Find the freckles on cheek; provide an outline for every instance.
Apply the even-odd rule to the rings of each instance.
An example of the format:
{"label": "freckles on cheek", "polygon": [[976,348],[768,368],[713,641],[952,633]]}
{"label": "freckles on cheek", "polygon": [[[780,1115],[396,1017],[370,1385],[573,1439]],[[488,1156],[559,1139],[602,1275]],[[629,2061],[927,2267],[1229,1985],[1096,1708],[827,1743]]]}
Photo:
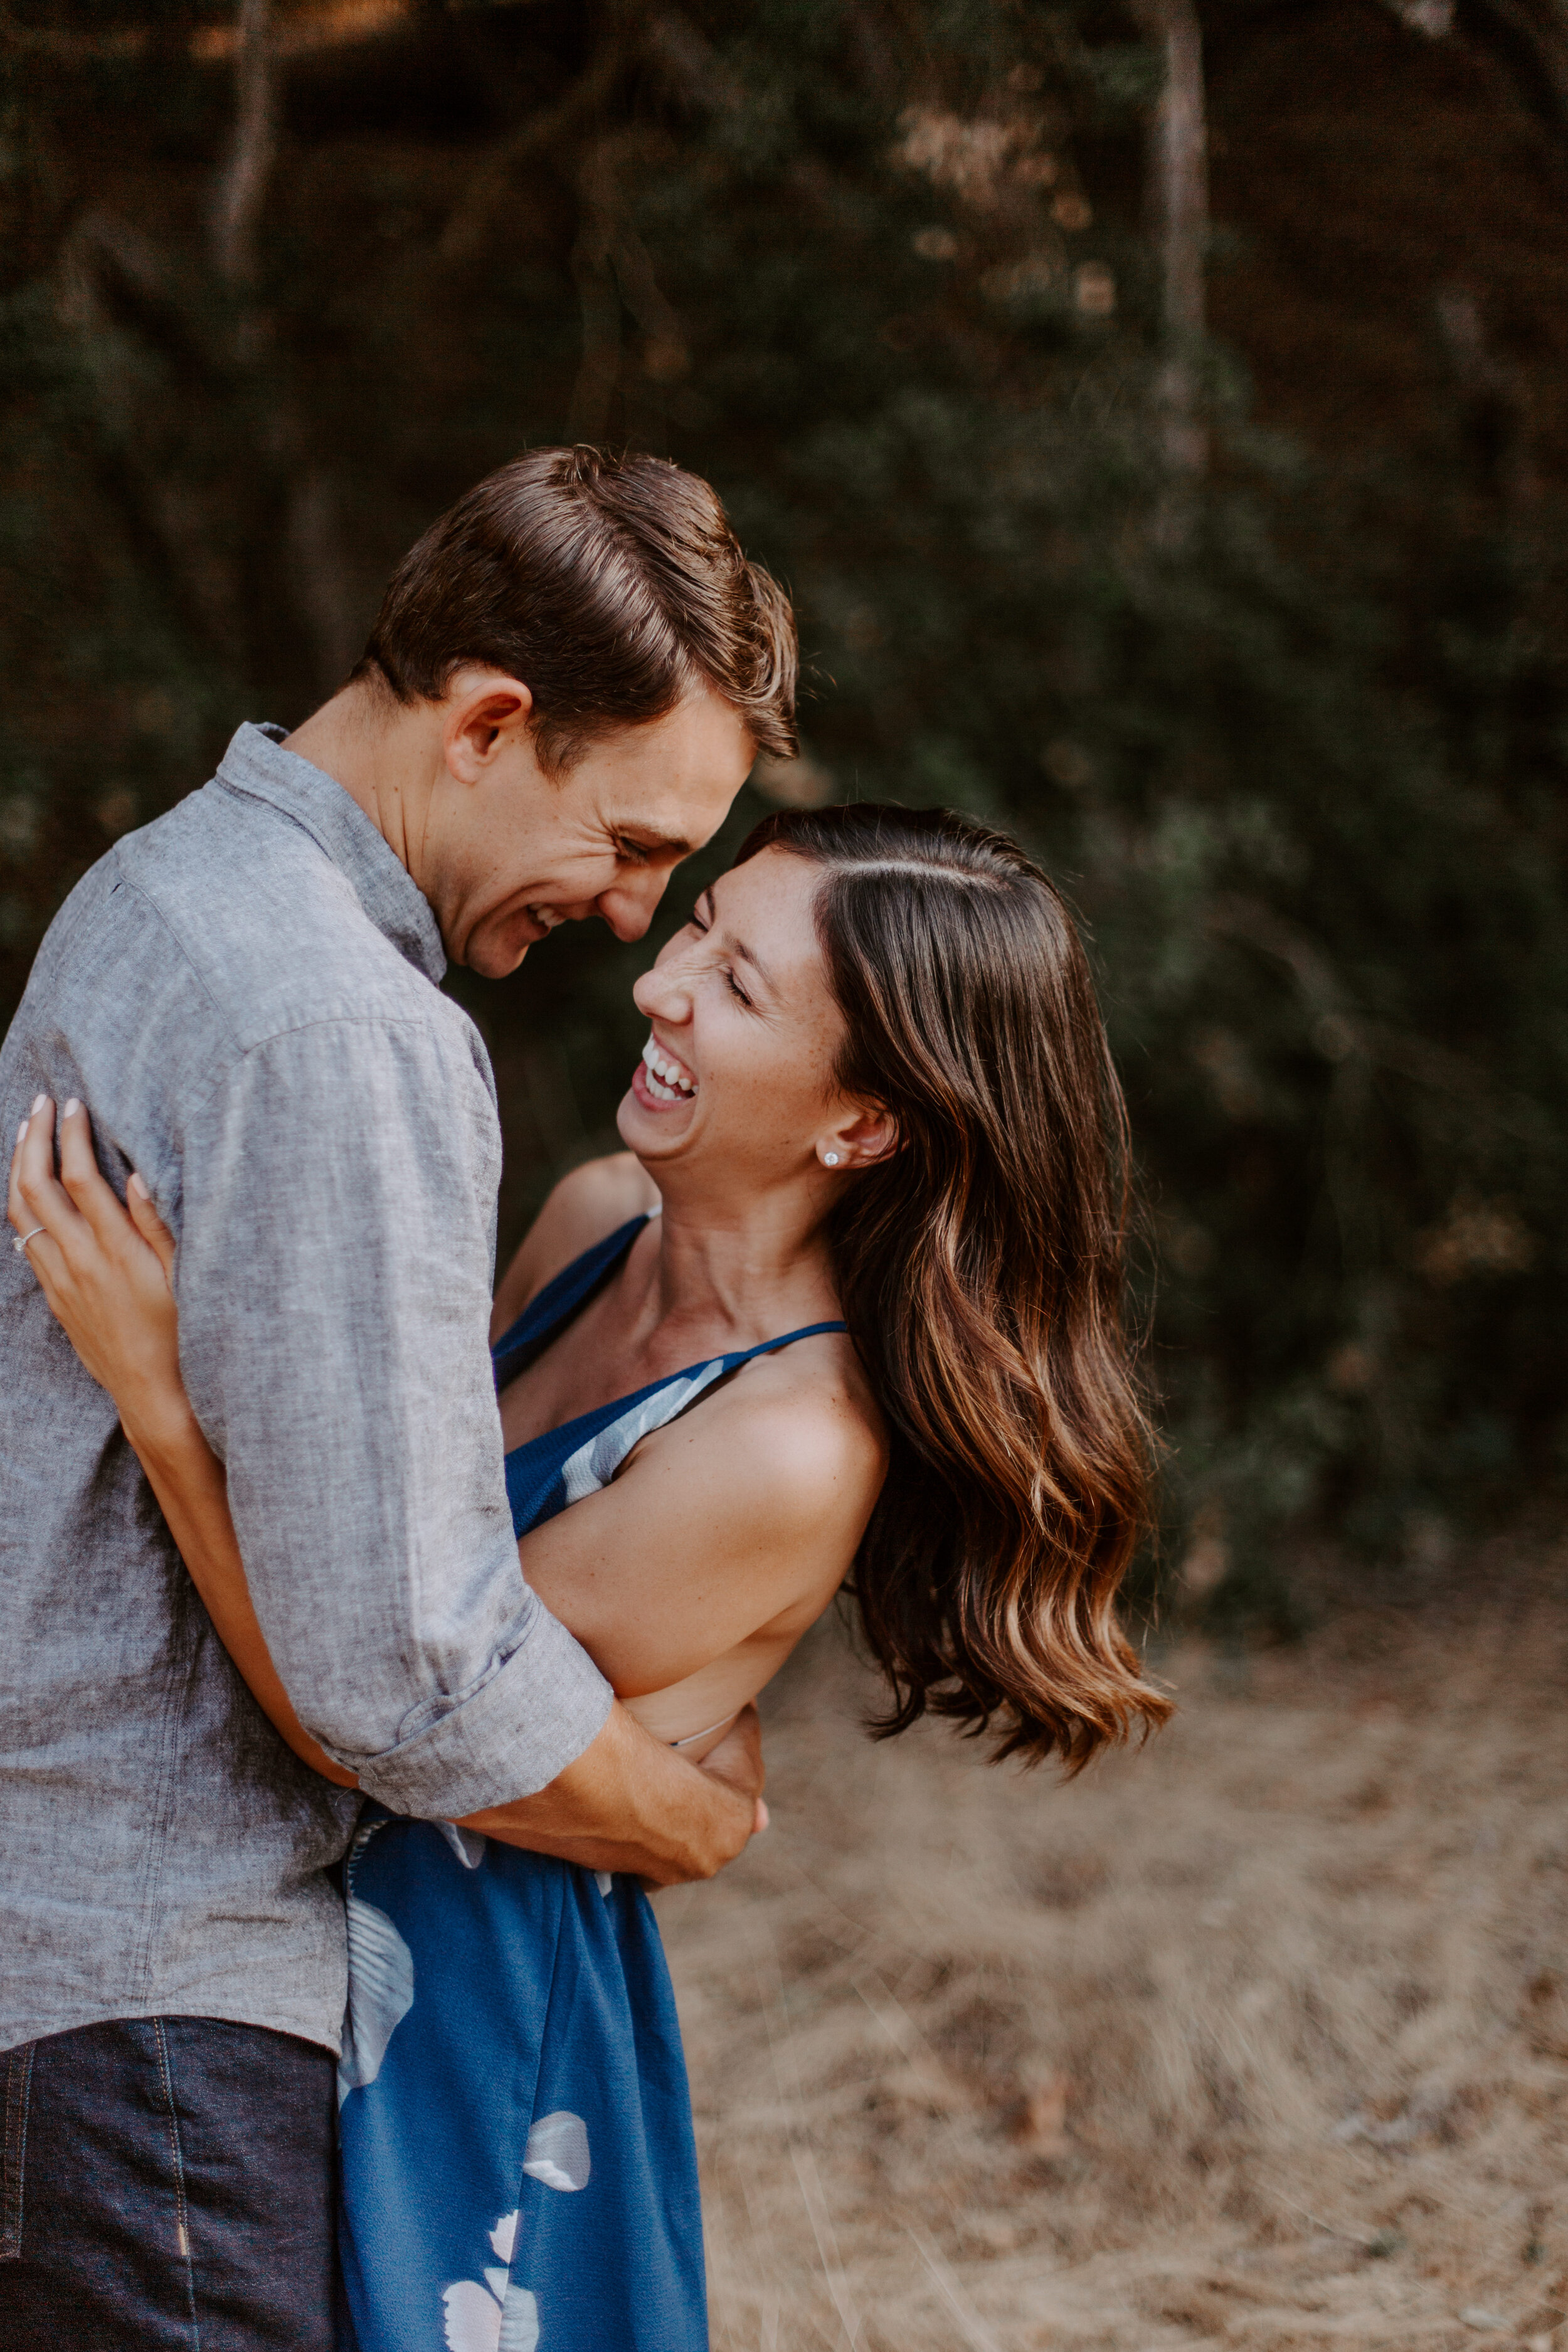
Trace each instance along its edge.
{"label": "freckles on cheek", "polygon": [[731,1054],[722,1073],[724,1099],[738,1127],[748,1128],[760,1135],[763,1129],[776,1125],[780,1094],[773,1073],[768,1068],[766,1057],[754,1052],[746,1055]]}
{"label": "freckles on cheek", "polygon": [[764,1076],[753,1068],[732,1080],[729,1091],[738,1108],[744,1114],[753,1110],[760,1111],[770,1097],[770,1089]]}

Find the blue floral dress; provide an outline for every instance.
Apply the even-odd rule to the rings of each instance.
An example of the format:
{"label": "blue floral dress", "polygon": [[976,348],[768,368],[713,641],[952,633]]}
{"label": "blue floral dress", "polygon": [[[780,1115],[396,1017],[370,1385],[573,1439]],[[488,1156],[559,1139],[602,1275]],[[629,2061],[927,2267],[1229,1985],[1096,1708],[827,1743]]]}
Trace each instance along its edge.
{"label": "blue floral dress", "polygon": [[[368,1806],[346,1864],[350,1996],[340,2077],[345,2352],[709,2352],[699,2189],[686,2074],[673,1997],[653,1912],[635,1879],[591,1872],[445,1825],[394,1816]],[[548,1432],[507,1456],[507,1486],[519,1536],[607,1484],[639,1438],[669,1421],[749,1358],[844,1325],[824,1322],[682,1371]],[[543,1290],[494,1349],[498,1388],[521,1371],[619,1266],[647,1220],[638,1216],[578,1259]]]}

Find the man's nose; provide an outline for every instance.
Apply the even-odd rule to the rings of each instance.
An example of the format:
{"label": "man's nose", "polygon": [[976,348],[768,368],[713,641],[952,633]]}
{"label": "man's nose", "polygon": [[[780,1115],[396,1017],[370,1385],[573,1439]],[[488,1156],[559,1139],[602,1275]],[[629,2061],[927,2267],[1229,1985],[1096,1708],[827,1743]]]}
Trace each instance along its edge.
{"label": "man's nose", "polygon": [[596,899],[596,909],[619,940],[630,942],[644,937],[660,901],[668,877],[667,873],[650,872],[637,875],[635,880],[618,881]]}

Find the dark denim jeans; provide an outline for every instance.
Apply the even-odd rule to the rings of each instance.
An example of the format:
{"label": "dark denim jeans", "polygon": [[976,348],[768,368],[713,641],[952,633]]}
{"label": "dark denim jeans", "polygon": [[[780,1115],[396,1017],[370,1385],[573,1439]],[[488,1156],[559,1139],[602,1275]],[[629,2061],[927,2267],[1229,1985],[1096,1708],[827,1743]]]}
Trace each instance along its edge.
{"label": "dark denim jeans", "polygon": [[103,2022],[0,2053],[4,2113],[0,2200],[0,2352],[333,2352],[335,2061],[323,2047],[268,2030],[192,2017]]}

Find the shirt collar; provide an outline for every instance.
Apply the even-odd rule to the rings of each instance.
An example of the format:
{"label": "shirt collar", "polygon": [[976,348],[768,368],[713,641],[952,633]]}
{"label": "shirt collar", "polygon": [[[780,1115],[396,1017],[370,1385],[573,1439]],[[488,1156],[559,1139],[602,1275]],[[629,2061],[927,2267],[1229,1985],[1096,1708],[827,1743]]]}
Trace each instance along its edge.
{"label": "shirt collar", "polygon": [[246,721],[236,731],[217,770],[217,782],[271,803],[303,828],[350,882],[368,919],[408,961],[437,985],[445,976],[447,961],[438,926],[428,902],[379,831],[343,787],[309,761],[282,747],[283,728]]}

